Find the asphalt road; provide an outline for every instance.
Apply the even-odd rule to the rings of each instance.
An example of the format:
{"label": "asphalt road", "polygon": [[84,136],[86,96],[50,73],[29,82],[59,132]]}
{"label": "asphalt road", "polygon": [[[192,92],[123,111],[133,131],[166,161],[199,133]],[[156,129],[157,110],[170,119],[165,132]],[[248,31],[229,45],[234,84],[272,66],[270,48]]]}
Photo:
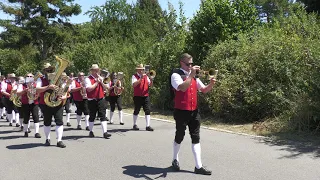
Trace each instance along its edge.
{"label": "asphalt road", "polygon": [[141,131],[132,131],[132,116],[128,114],[124,115],[125,126],[118,125],[118,116],[115,112],[115,125],[108,125],[108,130],[112,135],[111,139],[103,139],[100,124],[97,120],[94,129],[96,138],[88,138],[88,131],[82,130],[76,130],[76,123],[75,114],[71,116],[72,127],[65,127],[63,140],[68,147],[64,149],[56,148],[56,137],[53,126],[51,134],[51,147],[43,146],[45,140],[42,126],[40,129],[41,139],[34,138],[34,129],[27,138],[22,137],[23,132],[19,132],[19,128],[9,126],[5,120],[0,120],[0,180],[80,180],[84,179],[92,180],[109,179],[113,180],[136,179],[172,179],[195,180],[199,179],[230,180],[320,180],[320,152],[319,147],[307,144],[288,142],[274,141],[262,138],[233,134],[211,130],[201,129],[202,159],[204,165],[214,173],[210,176],[197,175],[193,173],[194,167],[194,161],[191,149],[190,137],[187,131],[180,152],[180,158],[181,172],[173,172],[170,168],[172,157],[172,143],[174,135],[174,124],[153,119],[150,124],[155,128],[154,132],[145,131],[145,118],[138,118],[138,125]]}

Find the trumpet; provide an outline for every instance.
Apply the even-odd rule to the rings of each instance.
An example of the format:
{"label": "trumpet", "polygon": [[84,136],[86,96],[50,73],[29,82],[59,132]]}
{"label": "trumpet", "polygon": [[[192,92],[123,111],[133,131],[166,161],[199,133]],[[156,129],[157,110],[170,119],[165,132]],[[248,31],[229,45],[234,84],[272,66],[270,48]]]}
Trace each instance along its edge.
{"label": "trumpet", "polygon": [[151,69],[150,71],[151,67],[150,65],[145,65],[145,71],[144,69],[145,73],[145,75],[146,73],[148,77],[152,80],[154,79],[156,75],[156,71],[152,70]]}
{"label": "trumpet", "polygon": [[209,80],[213,78],[216,78],[218,73],[218,70],[213,70],[215,69],[211,68],[207,71],[201,70],[197,70],[196,73],[196,77],[207,78]]}

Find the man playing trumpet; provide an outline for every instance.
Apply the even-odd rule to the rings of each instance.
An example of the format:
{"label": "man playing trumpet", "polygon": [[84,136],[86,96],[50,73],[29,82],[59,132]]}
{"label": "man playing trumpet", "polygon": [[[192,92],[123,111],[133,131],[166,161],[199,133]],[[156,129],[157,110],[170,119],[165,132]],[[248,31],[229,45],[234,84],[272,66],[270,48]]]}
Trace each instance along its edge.
{"label": "man playing trumpet", "polygon": [[124,125],[123,120],[122,103],[121,95],[120,94],[116,94],[115,91],[121,91],[125,88],[123,87],[117,87],[116,84],[117,78],[117,74],[118,73],[114,72],[112,73],[111,74],[111,79],[108,86],[109,86],[109,94],[110,112],[110,123],[113,124],[113,116],[115,109],[116,103],[119,112],[119,116],[120,124],[123,125]]}
{"label": "man playing trumpet", "polygon": [[137,73],[132,76],[132,85],[134,89],[134,96],[133,98],[134,102],[133,123],[133,129],[135,130],[139,130],[139,128],[137,125],[137,121],[138,115],[142,106],[145,113],[146,126],[146,130],[149,131],[154,131],[154,130],[150,125],[150,105],[149,90],[149,86],[152,86],[153,82],[144,72],[145,66],[144,68],[143,64],[139,64],[136,68]]}
{"label": "man playing trumpet", "polygon": [[39,133],[39,108],[38,103],[39,105],[38,99],[38,95],[36,92],[36,84],[34,80],[34,76],[32,73],[28,73],[25,79],[25,83],[19,85],[17,90],[17,94],[21,96],[22,107],[21,108],[22,113],[23,117],[24,137],[28,137],[28,128],[30,117],[30,113],[32,114],[32,118],[34,122],[35,130],[35,138],[41,138],[41,136]]}
{"label": "man playing trumpet", "polygon": [[103,83],[103,78],[99,75],[100,71],[99,65],[95,64],[94,63],[90,69],[90,73],[89,77],[85,79],[86,83],[86,89],[88,101],[89,113],[90,117],[89,118],[89,131],[90,129],[89,137],[94,137],[93,129],[94,123],[94,121],[98,112],[98,117],[100,117],[101,124],[104,138],[109,139],[111,135],[107,131],[107,124],[106,109],[104,97],[104,91],[108,89],[107,85]]}
{"label": "man playing trumpet", "polygon": [[71,85],[71,94],[72,92],[74,102],[77,108],[76,115],[77,113],[77,122],[78,124],[77,129],[79,130],[83,129],[81,127],[81,119],[82,113],[84,114],[85,118],[86,126],[86,130],[89,130],[89,113],[87,95],[85,81],[84,74],[83,72],[79,72],[78,74],[78,78],[73,80],[72,84]]}

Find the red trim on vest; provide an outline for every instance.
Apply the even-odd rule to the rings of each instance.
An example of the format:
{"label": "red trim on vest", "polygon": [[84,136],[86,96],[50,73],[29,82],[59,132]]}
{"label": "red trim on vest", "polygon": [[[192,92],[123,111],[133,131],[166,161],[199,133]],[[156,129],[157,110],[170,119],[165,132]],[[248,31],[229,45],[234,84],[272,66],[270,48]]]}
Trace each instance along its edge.
{"label": "red trim on vest", "polygon": [[[28,93],[23,93],[25,94],[21,95],[21,103],[24,104],[29,104],[29,100],[27,94]],[[23,84],[23,89],[24,91],[27,87],[27,84]],[[36,101],[35,99],[33,103],[35,104],[39,104],[39,102],[36,98]],[[36,88],[36,84],[34,84],[35,89]]]}
{"label": "red trim on vest", "polygon": [[[80,90],[72,93],[74,101],[83,101],[83,98],[80,92]],[[74,80],[75,84],[76,89],[77,88],[81,87],[80,81],[79,83],[78,80]]]}
{"label": "red trim on vest", "polygon": [[[109,96],[118,96],[114,93],[114,89],[110,90],[109,91]],[[111,88],[114,84],[111,80],[109,83],[109,84]]]}
{"label": "red trim on vest", "polygon": [[[87,97],[91,99],[102,99],[104,96],[104,90],[101,84],[99,83],[95,89],[89,92],[88,90],[87,93]],[[92,86],[96,81],[95,80],[95,78],[93,78],[90,74],[89,79],[91,83]]]}
{"label": "red trim on vest", "polygon": [[[134,96],[138,96],[142,97],[149,96],[148,92],[149,88],[149,86],[147,76],[144,76],[140,83],[141,84],[139,84],[135,87],[134,88]],[[134,74],[134,75],[138,81],[140,79],[140,78],[141,77],[136,74]]]}
{"label": "red trim on vest", "polygon": [[[195,79],[194,78],[191,80],[191,84],[188,89],[184,92],[175,90],[175,98],[174,100],[175,104],[174,108],[182,110],[187,110],[192,111],[197,109],[197,83]],[[187,78],[184,78],[184,82],[186,79]]]}
{"label": "red trim on vest", "polygon": [[[49,82],[46,78],[42,77],[40,78],[42,82],[42,87],[50,85],[49,84]],[[40,93],[39,99],[40,97],[40,102],[38,103],[43,104],[45,105],[44,98],[44,93],[46,92],[41,92],[43,93]]]}

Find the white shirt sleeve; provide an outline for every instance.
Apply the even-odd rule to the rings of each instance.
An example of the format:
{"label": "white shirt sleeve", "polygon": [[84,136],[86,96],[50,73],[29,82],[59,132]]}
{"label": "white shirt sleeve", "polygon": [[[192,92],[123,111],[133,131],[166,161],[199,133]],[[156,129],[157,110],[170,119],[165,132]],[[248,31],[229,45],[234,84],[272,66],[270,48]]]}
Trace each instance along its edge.
{"label": "white shirt sleeve", "polygon": [[70,86],[71,90],[72,89],[76,88],[75,81],[72,81],[71,85]]}
{"label": "white shirt sleeve", "polygon": [[23,91],[23,85],[21,84],[19,84],[17,90],[18,93]]}
{"label": "white shirt sleeve", "polygon": [[151,84],[150,78],[147,76],[147,80],[149,85]]}
{"label": "white shirt sleeve", "polygon": [[199,78],[196,78],[197,86],[197,88],[200,92],[200,89],[204,88],[205,86]]}
{"label": "white shirt sleeve", "polygon": [[41,78],[38,78],[36,84],[37,89],[38,87],[42,87],[42,82]]}
{"label": "white shirt sleeve", "polygon": [[175,73],[174,72],[171,76],[171,84],[174,89],[178,91],[178,86],[183,83],[183,80],[179,74]]}
{"label": "white shirt sleeve", "polygon": [[85,81],[85,85],[87,89],[89,87],[92,86],[91,82],[89,78],[86,78]]}
{"label": "white shirt sleeve", "polygon": [[7,87],[7,83],[3,82],[2,82],[1,86],[1,90],[2,92],[6,92]]}
{"label": "white shirt sleeve", "polygon": [[133,84],[133,83],[137,81],[136,77],[134,76],[136,75],[132,75],[132,86]]}

